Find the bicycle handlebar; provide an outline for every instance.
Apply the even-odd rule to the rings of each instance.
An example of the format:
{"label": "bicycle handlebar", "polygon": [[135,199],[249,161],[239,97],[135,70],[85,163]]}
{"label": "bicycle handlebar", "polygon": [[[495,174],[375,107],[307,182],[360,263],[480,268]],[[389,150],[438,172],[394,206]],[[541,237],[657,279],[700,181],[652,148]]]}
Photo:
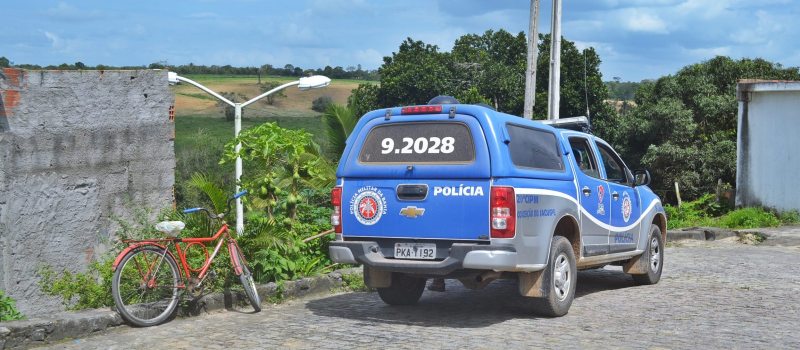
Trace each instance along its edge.
{"label": "bicycle handlebar", "polygon": [[201,207],[189,208],[183,210],[182,212],[186,214],[193,213],[200,211],[205,211],[210,218],[215,219],[223,219],[230,210],[231,205],[230,205],[233,200],[241,197],[249,193],[247,190],[244,190],[235,194],[228,199],[226,211],[224,213],[217,215],[213,214],[210,210]]}

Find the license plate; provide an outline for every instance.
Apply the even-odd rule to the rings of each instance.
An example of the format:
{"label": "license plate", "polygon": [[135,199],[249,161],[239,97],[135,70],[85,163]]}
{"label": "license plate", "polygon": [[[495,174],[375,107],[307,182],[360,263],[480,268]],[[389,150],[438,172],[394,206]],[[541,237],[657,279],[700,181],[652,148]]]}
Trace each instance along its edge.
{"label": "license plate", "polygon": [[394,253],[395,258],[400,259],[424,259],[431,260],[436,258],[436,244],[414,243],[396,243]]}

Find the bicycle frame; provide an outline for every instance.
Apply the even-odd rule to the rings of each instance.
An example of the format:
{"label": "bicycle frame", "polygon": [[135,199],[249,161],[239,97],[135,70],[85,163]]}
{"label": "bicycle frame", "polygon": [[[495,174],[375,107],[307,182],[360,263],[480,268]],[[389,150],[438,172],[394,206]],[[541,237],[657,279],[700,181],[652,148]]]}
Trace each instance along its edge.
{"label": "bicycle frame", "polygon": [[[198,272],[196,276],[198,282],[192,287],[199,287],[208,275],[208,271],[213,261],[219,252],[223,244],[227,241],[229,254],[234,271],[236,275],[240,275],[243,271],[242,266],[238,260],[240,256],[244,259],[243,255],[233,254],[237,251],[242,251],[236,240],[231,236],[228,224],[223,222],[222,226],[212,237],[184,238],[168,238],[137,240],[124,240],[123,242],[130,244],[118,256],[112,266],[112,270],[115,270],[122,259],[130,251],[141,246],[152,245],[156,246],[164,250],[164,255],[169,254],[176,258],[169,249],[170,243],[174,244],[176,253],[181,266],[182,283],[177,288],[186,289],[185,281],[189,281],[193,277],[192,272]],[[215,248],[211,256],[207,255],[203,265],[198,269],[192,269],[189,265],[186,258],[186,253],[191,245],[198,244],[205,246],[206,243],[217,241]],[[181,243],[186,243],[186,249],[181,247]],[[154,267],[158,268],[158,266],[151,266],[147,268],[150,270]],[[147,271],[145,275],[149,276],[151,271]]]}

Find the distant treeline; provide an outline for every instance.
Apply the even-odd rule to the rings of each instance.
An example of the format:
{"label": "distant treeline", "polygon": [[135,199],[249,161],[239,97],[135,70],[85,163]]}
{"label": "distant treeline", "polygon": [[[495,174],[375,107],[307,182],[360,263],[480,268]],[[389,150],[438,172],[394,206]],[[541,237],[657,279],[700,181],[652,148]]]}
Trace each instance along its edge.
{"label": "distant treeline", "polygon": [[43,66],[32,64],[14,64],[5,57],[0,57],[0,67],[12,67],[34,70],[38,69],[55,70],[109,70],[120,69],[124,70],[139,69],[166,69],[183,75],[200,74],[231,75],[263,75],[286,76],[324,75],[330,78],[339,79],[379,80],[378,70],[364,70],[360,65],[344,67],[338,66],[334,67],[328,66],[315,69],[305,69],[291,64],[287,64],[281,68],[268,64],[257,67],[236,67],[229,65],[196,65],[192,63],[176,66],[161,62],[138,66],[117,66],[103,65],[89,66],[81,62],[76,62],[71,64],[65,63],[58,65],[51,65]]}
{"label": "distant treeline", "polygon": [[616,78],[612,81],[604,82],[608,90],[610,99],[619,100],[633,100],[635,93],[641,84],[641,82],[623,82]]}

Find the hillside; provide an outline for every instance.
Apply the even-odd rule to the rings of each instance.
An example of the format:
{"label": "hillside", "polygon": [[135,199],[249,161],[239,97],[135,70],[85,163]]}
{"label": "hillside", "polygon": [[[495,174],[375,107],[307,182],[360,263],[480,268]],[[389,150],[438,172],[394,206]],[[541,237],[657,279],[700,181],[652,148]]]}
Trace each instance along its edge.
{"label": "hillside", "polygon": [[[345,104],[352,90],[356,88],[360,83],[378,83],[359,80],[348,80],[338,79],[333,81],[327,88],[302,91],[293,86],[282,90],[286,97],[276,99],[273,105],[266,104],[266,98],[245,108],[245,116],[258,117],[289,116],[309,116],[319,114],[311,109],[312,101],[322,96],[330,96],[336,104]],[[217,106],[217,101],[214,97],[191,85],[185,83],[173,87],[175,98],[176,116],[213,116],[222,117],[222,111]],[[262,93],[258,85],[258,76],[191,75],[186,77],[198,82],[217,92],[231,92],[244,95],[249,99]],[[262,78],[262,82],[271,81],[282,83],[293,81],[293,77],[284,77],[271,76]]]}

